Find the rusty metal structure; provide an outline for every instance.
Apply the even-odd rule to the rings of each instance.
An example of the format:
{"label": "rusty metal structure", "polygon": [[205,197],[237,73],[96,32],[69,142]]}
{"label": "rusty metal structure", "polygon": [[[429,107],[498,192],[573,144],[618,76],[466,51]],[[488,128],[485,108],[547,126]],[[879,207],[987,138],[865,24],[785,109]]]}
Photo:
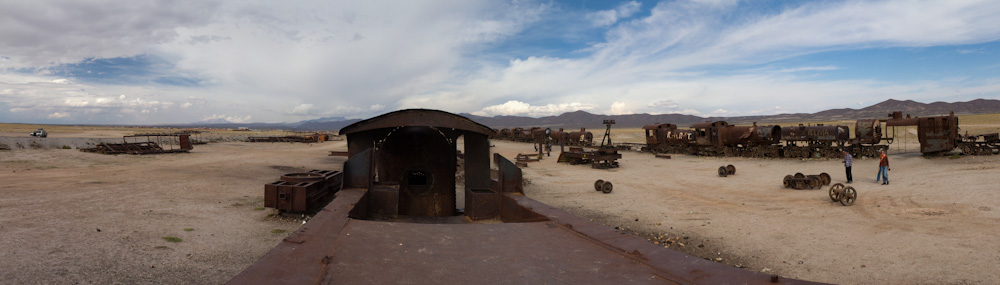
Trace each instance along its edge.
{"label": "rusty metal structure", "polygon": [[[901,112],[894,112],[884,119],[860,119],[855,122],[853,137],[848,126],[838,125],[793,126],[789,127],[769,126],[734,126],[722,121],[693,124],[690,130],[682,130],[672,124],[651,124],[643,127],[646,133],[646,145],[641,150],[657,153],[674,153],[719,156],[806,158],[840,158],[843,150],[857,157],[877,157],[879,152],[886,151],[895,139],[896,127],[916,126],[921,154],[939,154],[958,149],[969,155],[987,155],[1000,154],[1000,137],[996,134],[987,134],[975,136],[959,136],[958,118],[952,113],[946,116],[917,117],[903,116]],[[886,132],[890,127],[892,132]]]}
{"label": "rusty metal structure", "polygon": [[724,166],[720,166],[717,172],[720,177],[726,177],[730,175],[734,175],[736,172],[735,166],[731,165]]}
{"label": "rusty metal structure", "polygon": [[730,125],[724,121],[698,123],[691,126],[694,130],[693,139],[694,153],[705,155],[716,156],[722,155],[729,156],[756,157],[778,157],[781,149],[777,145],[781,138],[781,126],[758,126],[754,124],[750,126],[740,126]]}
{"label": "rusty metal structure", "polygon": [[81,148],[79,151],[106,154],[129,154],[134,155],[155,154],[188,152],[193,149],[189,134],[183,133],[148,133],[123,136],[123,143],[118,143],[114,144],[104,143],[99,144],[92,148]]}
{"label": "rusty metal structure", "polygon": [[247,138],[246,142],[282,142],[305,143],[320,143],[329,140],[329,135],[321,133],[313,133],[309,134],[298,135],[280,136],[252,136]]}
{"label": "rusty metal structure", "polygon": [[798,190],[805,190],[818,189],[823,186],[831,184],[831,176],[825,172],[818,175],[805,175],[801,173],[797,173],[793,175],[786,175],[783,180],[783,184],[785,188],[792,188]]}
{"label": "rusty metal structure", "polygon": [[1000,133],[990,133],[992,134],[972,135],[973,136],[967,135],[961,137],[959,143],[959,148],[964,154],[971,155],[991,155],[1000,154]]}
{"label": "rusty metal structure", "polygon": [[829,195],[831,199],[835,202],[840,202],[842,205],[847,206],[853,205],[858,197],[856,189],[850,186],[845,187],[842,183],[836,183],[830,187],[829,191]]}
{"label": "rusty metal structure", "polygon": [[290,173],[282,175],[278,181],[265,184],[264,189],[264,206],[287,212],[298,213],[304,213],[313,212],[328,203],[335,193],[341,189],[343,184],[343,175],[342,171],[318,170],[313,170],[303,173]]}
{"label": "rusty metal structure", "polygon": [[610,137],[611,125],[615,124],[615,120],[603,120],[607,128],[601,144],[595,151],[586,151],[581,147],[570,147],[568,151],[562,151],[558,158],[558,162],[569,163],[573,165],[584,164],[591,164],[592,168],[601,169],[616,168],[620,166],[617,160],[623,157],[618,153],[617,149],[613,144]]}
{"label": "rusty metal structure", "polygon": [[[499,154],[492,155],[492,171],[488,137],[493,131],[464,117],[436,110],[411,109],[393,112],[356,123],[340,130],[347,135],[349,158],[344,164],[344,188],[310,220],[260,259],[230,280],[228,284],[279,284],[488,283],[618,283],[625,282],[697,284],[800,284],[811,283],[732,267],[691,256],[650,243],[646,239],[600,225],[524,196],[521,169]],[[464,138],[464,182],[461,189],[455,186],[457,137]],[[464,209],[455,209],[456,191],[464,191]]]}
{"label": "rusty metal structure", "polygon": [[785,127],[781,129],[781,138],[785,143],[782,150],[783,156],[789,158],[837,158],[841,156],[841,150],[844,149],[846,143],[850,138],[849,127],[841,125],[827,126],[820,124],[813,126],[807,126],[800,124],[799,126],[791,127]]}

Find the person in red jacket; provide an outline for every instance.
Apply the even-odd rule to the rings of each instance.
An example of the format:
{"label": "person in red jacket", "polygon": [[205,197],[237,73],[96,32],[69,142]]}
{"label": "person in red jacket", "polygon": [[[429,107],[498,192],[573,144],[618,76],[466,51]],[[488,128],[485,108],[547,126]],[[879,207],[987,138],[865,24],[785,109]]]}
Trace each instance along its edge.
{"label": "person in red jacket", "polygon": [[884,150],[880,152],[879,171],[877,175],[876,182],[882,181],[882,185],[886,185],[889,184],[888,171],[890,170],[887,156]]}

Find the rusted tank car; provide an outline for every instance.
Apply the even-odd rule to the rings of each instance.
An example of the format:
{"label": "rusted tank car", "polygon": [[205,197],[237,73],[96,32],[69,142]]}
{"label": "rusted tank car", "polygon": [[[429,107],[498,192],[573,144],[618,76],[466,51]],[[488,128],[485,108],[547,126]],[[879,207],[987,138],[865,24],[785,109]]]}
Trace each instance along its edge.
{"label": "rusted tank car", "polygon": [[752,157],[778,157],[780,153],[781,127],[772,125],[766,126],[759,126],[755,124],[748,126],[740,126],[730,125],[724,121],[717,121],[691,125],[694,130],[695,153],[713,156],[718,155]]}
{"label": "rusted tank car", "polygon": [[569,133],[565,132],[563,128],[559,128],[558,130],[555,130],[551,132],[550,137],[552,139],[552,143],[555,145],[565,145],[568,143],[569,137]]}
{"label": "rusted tank car", "polygon": [[820,157],[835,158],[840,157],[840,152],[845,146],[850,137],[849,126],[840,125],[826,126],[821,124],[814,126],[805,126],[800,124],[799,126],[785,127],[781,129],[782,134],[781,139],[786,143],[782,148],[782,153],[784,157],[793,158],[822,158]]}
{"label": "rusted tank car", "polygon": [[585,129],[586,128],[582,128],[577,132],[570,132],[569,135],[568,145],[577,146],[589,146],[593,145],[593,134]]}

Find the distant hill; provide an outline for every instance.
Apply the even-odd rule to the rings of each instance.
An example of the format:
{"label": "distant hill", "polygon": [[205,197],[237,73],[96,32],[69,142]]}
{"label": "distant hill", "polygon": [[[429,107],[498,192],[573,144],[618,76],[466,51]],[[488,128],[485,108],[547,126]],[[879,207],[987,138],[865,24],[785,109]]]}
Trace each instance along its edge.
{"label": "distant hill", "polygon": [[[603,120],[611,119],[616,121],[615,128],[636,128],[655,123],[671,123],[686,127],[693,123],[724,120],[732,124],[749,124],[755,122],[762,124],[811,121],[824,121],[886,118],[891,112],[898,111],[915,116],[945,115],[953,111],[958,115],[1000,113],[1000,100],[986,99],[978,99],[966,102],[949,103],[945,102],[921,103],[910,100],[897,100],[891,99],[861,109],[841,108],[812,113],[783,114],[763,116],[717,117],[703,117],[679,114],[658,114],[601,115],[580,111],[564,113],[557,116],[549,116],[537,118],[516,116],[503,116],[485,117],[465,113],[459,114],[491,128],[539,127],[562,128],[573,130],[583,128],[603,130]],[[247,128],[256,129],[279,129],[305,131],[335,131],[361,120],[339,117],[325,117],[291,123],[233,123],[225,121],[210,121],[179,125],[172,125],[171,127]]]}
{"label": "distant hill", "polygon": [[659,123],[671,123],[684,126],[700,122],[724,120],[732,124],[766,123],[770,124],[788,122],[875,119],[886,118],[892,112],[901,111],[912,116],[924,116],[945,115],[953,111],[958,115],[1000,113],[1000,100],[978,99],[966,102],[949,103],[945,102],[921,103],[910,100],[898,100],[891,99],[860,109],[843,108],[827,110],[815,113],[801,113],[758,116],[718,117],[702,117],[690,115],[673,114],[652,115],[648,114],[612,115],[593,114],[583,111],[576,111],[554,116],[536,118],[512,116],[485,117],[468,114],[460,114],[475,121],[493,128],[536,127],[548,127],[574,129],[581,127],[594,128],[603,128],[602,121],[606,119],[616,120],[615,128],[638,128],[648,124]]}

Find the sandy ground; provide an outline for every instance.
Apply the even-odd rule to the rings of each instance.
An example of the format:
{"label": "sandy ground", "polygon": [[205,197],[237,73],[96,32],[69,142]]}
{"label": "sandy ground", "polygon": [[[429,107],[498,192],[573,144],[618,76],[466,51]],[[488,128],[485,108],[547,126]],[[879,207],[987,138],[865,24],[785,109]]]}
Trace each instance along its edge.
{"label": "sandy ground", "polygon": [[[661,159],[647,153],[623,152],[621,168],[609,170],[592,169],[588,166],[556,163],[556,154],[539,162],[530,163],[524,172],[529,183],[525,188],[526,194],[535,199],[609,226],[622,228],[664,245],[667,238],[677,240],[669,247],[697,256],[752,270],[815,281],[854,284],[993,284],[1000,279],[1000,221],[1000,156],[926,159],[914,153],[891,155],[890,185],[875,184],[878,162],[874,159],[855,159],[854,184],[860,196],[854,206],[844,206],[829,199],[827,190],[795,190],[782,188],[782,177],[799,171],[808,174],[830,173],[834,184],[847,182],[841,160],[788,160],[702,157],[672,154],[672,159]],[[531,144],[494,142],[505,156],[512,157],[518,152],[533,152]],[[593,184],[597,178],[613,182],[614,190],[610,195],[594,191]],[[717,167],[729,164],[736,166],[736,175],[723,178],[717,175]]]}
{"label": "sandy ground", "polygon": [[[671,238],[670,248],[752,270],[822,282],[900,284],[927,283],[993,283],[1000,279],[1000,195],[998,191],[1000,156],[925,159],[915,154],[892,155],[891,185],[874,184],[877,160],[856,160],[854,170],[858,203],[847,208],[829,200],[826,190],[788,190],[781,187],[783,175],[831,173],[834,183],[846,180],[840,160],[778,160],[735,158],[713,158],[673,155],[673,159],[658,159],[647,153],[625,152],[619,169],[606,170],[556,163],[556,154],[525,168],[527,196],[607,225],[632,231],[662,245]],[[91,283],[104,284],[165,283],[176,284],[225,282],[265,253],[302,223],[293,217],[270,217],[271,209],[263,209],[263,184],[277,179],[281,174],[311,169],[341,169],[343,158],[326,156],[327,151],[347,149],[342,141],[317,144],[222,142],[196,146],[192,153],[148,156],[102,155],[63,149],[17,149],[0,152],[0,270],[0,283]],[[533,151],[531,144],[496,141],[494,150],[509,158]],[[614,192],[605,195],[592,189],[596,178],[614,182]],[[738,173],[725,179],[716,175],[717,167],[733,163]],[[162,237],[179,237],[182,242],[168,242]]]}
{"label": "sandy ground", "polygon": [[[220,143],[196,146],[192,153],[142,156],[95,154],[66,149],[23,149],[0,152],[0,284],[146,284],[216,284],[225,282],[255,261],[301,224],[301,220],[288,217],[268,217],[273,211],[263,209],[263,184],[277,180],[281,174],[312,169],[340,169],[344,158],[326,156],[328,150],[346,147],[343,141],[318,144],[266,143]],[[179,237],[181,242],[168,242],[162,237]]]}

